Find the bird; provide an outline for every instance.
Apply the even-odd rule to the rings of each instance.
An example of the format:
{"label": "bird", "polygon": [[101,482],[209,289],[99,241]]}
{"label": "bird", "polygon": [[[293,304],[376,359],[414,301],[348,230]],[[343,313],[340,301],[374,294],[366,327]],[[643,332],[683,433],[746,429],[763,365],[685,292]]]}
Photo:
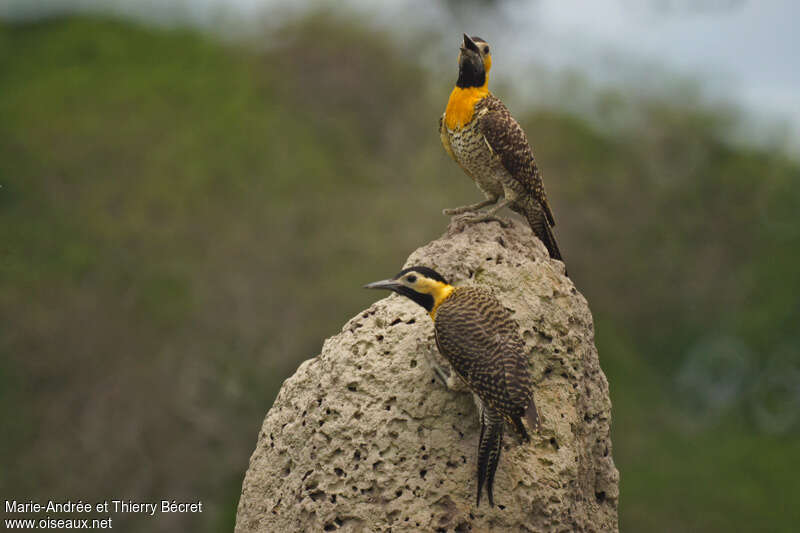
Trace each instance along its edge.
{"label": "bird", "polygon": [[452,286],[436,270],[423,266],[414,266],[402,270],[392,278],[367,284],[364,288],[389,290],[409,298],[424,308],[433,320],[437,348],[476,398],[481,426],[477,458],[477,494],[476,507],[480,505],[483,488],[485,483],[490,506],[494,506],[494,480],[500,456],[506,421],[514,428],[524,442],[531,442],[525,423],[534,431],[539,431],[539,417],[535,403],[524,343],[519,333],[519,326],[509,310],[487,289],[477,286]]}
{"label": "bird", "polygon": [[[534,233],[544,243],[551,258],[564,261],[552,230],[555,220],[546,196],[541,173],[537,165],[525,132],[501,100],[488,91],[488,83],[492,60],[489,44],[480,37],[464,35],[458,58],[459,72],[457,81],[449,97],[445,111],[439,120],[439,131],[442,144],[448,154],[476,184],[486,197],[484,201],[469,205],[443,210],[444,214],[452,216],[467,213],[473,213],[468,222],[498,221],[503,225],[508,224],[496,216],[497,212],[506,206],[525,217]],[[481,208],[494,206],[485,212],[479,213]]]}

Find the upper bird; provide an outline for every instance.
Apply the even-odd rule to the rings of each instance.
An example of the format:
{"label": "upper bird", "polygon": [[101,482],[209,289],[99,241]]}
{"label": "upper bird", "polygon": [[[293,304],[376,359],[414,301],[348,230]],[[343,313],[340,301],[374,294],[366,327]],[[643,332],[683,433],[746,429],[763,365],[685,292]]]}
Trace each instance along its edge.
{"label": "upper bird", "polygon": [[[393,278],[368,284],[366,288],[394,291],[411,299],[426,309],[433,320],[437,348],[478,399],[481,427],[478,450],[478,473],[477,506],[485,483],[490,504],[494,505],[493,483],[500,456],[505,422],[509,422],[526,442],[530,440],[523,418],[531,430],[539,431],[539,416],[535,405],[524,340],[519,335],[519,326],[510,313],[490,291],[476,286],[456,287],[449,284],[439,273],[428,267],[416,266],[402,270]],[[433,368],[437,375],[444,381],[443,369]]]}
{"label": "upper bird", "polygon": [[488,80],[492,62],[489,44],[481,38],[465,35],[458,58],[459,74],[456,85],[450,95],[445,112],[439,122],[441,142],[447,152],[473,180],[486,196],[486,200],[470,205],[444,210],[446,216],[478,211],[484,207],[495,205],[490,210],[471,218],[470,223],[494,220],[504,223],[494,215],[500,209],[507,206],[527,219],[534,233],[546,246],[551,257],[563,260],[551,228],[556,223],[547,200],[541,175],[524,131],[502,102],[488,91]]}

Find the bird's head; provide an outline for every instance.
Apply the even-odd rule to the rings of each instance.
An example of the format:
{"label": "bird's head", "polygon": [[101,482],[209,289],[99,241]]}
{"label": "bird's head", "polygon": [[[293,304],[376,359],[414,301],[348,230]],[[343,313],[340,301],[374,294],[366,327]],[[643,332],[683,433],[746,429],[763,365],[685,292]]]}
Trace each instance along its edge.
{"label": "bird's head", "polygon": [[459,71],[459,77],[456,85],[463,88],[474,87],[481,87],[487,84],[488,80],[488,74],[491,68],[492,63],[489,44],[481,38],[476,36],[471,37],[464,33],[463,40],[458,57]]}
{"label": "bird's head", "polygon": [[364,288],[375,289],[383,289],[392,291],[407,297],[414,301],[426,309],[433,318],[439,305],[454,289],[439,273],[430,268],[422,266],[415,266],[403,270],[392,278],[367,284]]}

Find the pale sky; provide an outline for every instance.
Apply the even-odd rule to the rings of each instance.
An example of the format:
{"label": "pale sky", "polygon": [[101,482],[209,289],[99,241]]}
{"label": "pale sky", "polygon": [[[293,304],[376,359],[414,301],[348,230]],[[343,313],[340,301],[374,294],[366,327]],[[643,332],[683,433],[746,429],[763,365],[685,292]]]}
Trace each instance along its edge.
{"label": "pale sky", "polygon": [[247,26],[253,19],[288,10],[301,13],[317,5],[338,6],[346,5],[374,25],[390,29],[402,39],[403,28],[430,29],[442,36],[443,43],[451,27],[454,50],[463,31],[484,37],[493,44],[497,72],[517,72],[532,62],[558,70],[573,69],[595,82],[612,86],[648,85],[651,72],[655,84],[662,82],[665,72],[700,80],[709,94],[740,105],[754,120],[754,138],[763,124],[786,123],[793,134],[791,149],[800,155],[800,39],[798,29],[800,2],[789,0],[602,0],[593,1],[543,0],[534,1],[508,0],[489,17],[472,11],[453,14],[439,3],[428,0],[397,0],[389,3],[366,0],[323,1],[291,0],[0,0],[0,18],[39,15],[60,11],[110,11],[132,17],[208,26],[223,16],[227,24]]}

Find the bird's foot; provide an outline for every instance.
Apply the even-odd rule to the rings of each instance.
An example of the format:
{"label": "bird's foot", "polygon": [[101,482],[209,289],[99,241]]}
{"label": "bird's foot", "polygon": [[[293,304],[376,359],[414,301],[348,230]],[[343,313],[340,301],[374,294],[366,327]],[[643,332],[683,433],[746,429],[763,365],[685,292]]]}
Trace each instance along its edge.
{"label": "bird's foot", "polygon": [[449,388],[448,385],[449,373],[446,373],[442,367],[438,366],[432,366],[434,374],[438,380],[445,388]]}
{"label": "bird's foot", "polygon": [[[468,224],[484,222],[498,222],[504,228],[508,228],[512,224],[507,220],[501,218],[495,215],[499,210],[507,206],[510,202],[507,198],[498,203],[496,197],[470,206],[465,206],[453,209],[445,210],[445,213],[452,212],[459,214],[464,214],[469,213],[467,216],[463,217],[463,221]],[[492,208],[484,212],[477,212],[480,208],[494,204]]]}
{"label": "bird's foot", "polygon": [[474,213],[478,212],[481,208],[474,205],[467,205],[454,208],[447,208],[442,211],[444,215],[449,216],[454,216],[461,215],[467,213]]}
{"label": "bird's foot", "polygon": [[511,227],[511,222],[494,214],[487,212],[463,217],[463,221],[468,224],[472,224],[484,222],[495,222],[499,223],[501,227],[506,228]]}
{"label": "bird's foot", "polygon": [[468,213],[473,213],[477,212],[481,209],[490,205],[496,204],[499,199],[495,197],[493,198],[488,198],[480,202],[474,204],[466,205],[454,208],[448,208],[443,210],[443,215],[452,216]]}
{"label": "bird's foot", "polygon": [[433,372],[435,377],[446,389],[458,392],[464,392],[469,390],[463,382],[455,373],[447,362],[443,360],[439,361],[434,353],[426,351],[425,356]]}
{"label": "bird's foot", "polygon": [[442,213],[447,216],[454,216],[466,213],[472,211],[469,208],[472,206],[460,206],[462,207],[451,208],[447,208],[443,209]]}

